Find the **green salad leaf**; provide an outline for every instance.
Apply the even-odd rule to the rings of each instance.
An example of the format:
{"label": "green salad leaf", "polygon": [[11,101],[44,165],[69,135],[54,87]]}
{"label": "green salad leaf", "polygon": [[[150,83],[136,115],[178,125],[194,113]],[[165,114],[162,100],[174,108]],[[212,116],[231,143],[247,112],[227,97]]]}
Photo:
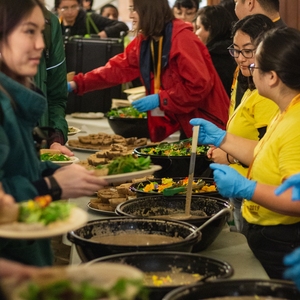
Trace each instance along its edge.
{"label": "green salad leaf", "polygon": [[70,161],[70,158],[67,156],[63,154],[56,154],[48,153],[44,153],[40,155],[40,159],[43,161]]}
{"label": "green salad leaf", "polygon": [[140,112],[133,107],[131,106],[127,107],[125,107],[121,108],[113,109],[107,113],[108,118],[109,117],[128,118],[147,118],[147,113],[145,112]]}

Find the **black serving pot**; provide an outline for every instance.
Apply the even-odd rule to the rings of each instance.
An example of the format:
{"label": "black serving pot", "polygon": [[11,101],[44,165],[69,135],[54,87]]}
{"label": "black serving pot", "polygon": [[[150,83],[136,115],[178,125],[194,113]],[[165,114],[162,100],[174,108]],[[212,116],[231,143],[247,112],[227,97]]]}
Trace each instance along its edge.
{"label": "black serving pot", "polygon": [[294,284],[290,282],[281,280],[250,280],[220,280],[213,282],[209,282],[202,284],[201,283],[176,289],[167,294],[162,300],[190,300],[213,299],[222,299],[222,297],[228,297],[232,296],[236,297],[241,296],[253,296],[253,300],[259,299],[255,297],[270,297],[275,300],[278,299],[293,300],[300,299],[300,293]]}
{"label": "black serving pot", "polygon": [[109,124],[114,133],[122,136],[126,138],[132,137],[143,138],[149,138],[148,123],[148,119],[146,118],[126,118],[116,117],[106,116]]}
{"label": "black serving pot", "polygon": [[[139,188],[144,187],[152,182],[156,182],[161,185],[162,179],[163,178],[154,178],[144,181],[135,183],[131,185],[130,189],[134,192],[135,192],[137,197],[152,196],[157,195],[161,195],[164,193],[160,192],[144,192]],[[199,195],[215,197],[224,199],[219,193],[218,191],[212,191],[208,192],[198,192],[200,193],[193,192],[193,195]],[[196,181],[200,179],[201,179],[207,184],[212,185],[214,184],[214,180],[213,178],[203,177],[194,177],[195,182]],[[173,178],[173,182],[177,182],[186,178],[187,176],[183,177],[177,177]],[[182,193],[180,194],[184,194],[186,193]]]}
{"label": "black serving pot", "polygon": [[[185,207],[186,197],[178,195],[169,197],[165,197],[161,194],[156,196],[150,196],[138,198],[124,202],[117,206],[116,211],[118,215],[134,217],[149,217],[154,218],[157,216],[165,216],[178,213],[184,213]],[[233,208],[229,201],[220,198],[200,196],[193,195],[191,203],[191,213],[192,217],[182,221],[187,222],[197,227],[200,226],[210,219],[212,215],[216,214],[224,208],[229,208],[233,211]],[[224,227],[224,226],[231,216],[228,213],[220,216],[202,229],[202,239],[194,245],[192,252],[198,252],[207,248],[216,238]],[[206,216],[202,216],[204,211]]]}
{"label": "black serving pot", "polygon": [[[190,274],[198,274],[202,276],[201,281],[209,281],[221,278],[228,278],[232,276],[234,271],[231,265],[225,262],[195,254],[188,253],[160,251],[161,252],[141,252],[118,254],[99,258],[87,263],[92,264],[102,262],[119,263],[135,267],[144,272],[168,272],[170,275],[182,272]],[[149,292],[149,299],[161,299],[169,292],[183,285],[167,285],[165,284],[160,286],[145,285]]]}
{"label": "black serving pot", "polygon": [[[146,218],[139,218],[117,217],[118,218],[106,219],[102,219],[88,222],[86,225],[76,230],[67,233],[67,237],[75,246],[80,258],[84,262],[90,261],[100,257],[114,254],[141,251],[170,251],[191,252],[193,247],[201,238],[201,232],[196,233],[194,232],[196,228],[191,224],[175,220],[170,220]],[[105,236],[126,235],[126,233],[134,233],[132,232],[147,234],[156,234],[171,237],[181,237],[183,240],[165,244],[147,245],[143,246],[139,245],[124,245],[106,244],[96,241],[90,239],[94,236]],[[191,237],[185,238],[192,233],[193,233]]]}
{"label": "black serving pot", "polygon": [[[133,152],[137,155],[145,157],[150,156],[151,160],[153,164],[162,166],[162,169],[154,173],[154,176],[158,178],[169,177],[185,177],[189,175],[190,156],[174,156],[152,155],[142,153],[143,148],[149,148],[149,144],[148,146],[143,146],[135,148]],[[195,164],[194,175],[196,177],[212,177],[212,172],[209,166],[211,162],[207,157],[206,154],[196,155],[196,160]]]}

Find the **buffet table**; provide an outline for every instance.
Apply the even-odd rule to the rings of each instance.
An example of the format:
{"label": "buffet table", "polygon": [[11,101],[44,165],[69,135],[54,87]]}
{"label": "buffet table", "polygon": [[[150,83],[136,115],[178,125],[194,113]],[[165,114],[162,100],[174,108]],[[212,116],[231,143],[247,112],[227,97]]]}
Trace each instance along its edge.
{"label": "buffet table", "polygon": [[[258,260],[254,256],[247,243],[246,238],[242,234],[230,231],[227,225],[212,244],[205,250],[200,252],[201,255],[225,261],[231,264],[234,269],[234,275],[230,279],[269,279],[269,278]],[[93,120],[81,119],[76,119],[68,115],[66,119],[67,119],[69,126],[73,126],[83,130],[74,136],[70,136],[69,139],[77,138],[80,135],[86,135],[92,133],[105,132],[110,134],[113,133],[106,119],[97,119]],[[82,197],[75,199],[69,199],[70,202],[75,204],[87,212],[88,214],[89,221],[92,220],[104,218],[110,218],[114,216],[104,214],[91,210],[87,207],[90,197]],[[75,246],[70,243],[64,235],[63,242],[72,246],[71,247],[70,264],[78,264],[82,262],[76,252]],[[82,160],[86,159],[92,152],[89,152],[73,150],[75,156]],[[180,134],[176,133],[167,139],[169,141],[177,141]]]}

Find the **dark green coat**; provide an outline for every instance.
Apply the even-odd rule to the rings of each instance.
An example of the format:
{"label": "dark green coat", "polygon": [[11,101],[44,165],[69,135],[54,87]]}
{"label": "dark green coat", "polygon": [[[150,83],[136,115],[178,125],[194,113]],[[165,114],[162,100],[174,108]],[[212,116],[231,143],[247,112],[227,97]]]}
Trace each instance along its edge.
{"label": "dark green coat", "polygon": [[[0,119],[0,182],[2,182],[5,192],[11,194],[18,203],[38,196],[38,192],[32,182],[42,178],[45,171],[52,173],[58,166],[50,162],[41,162],[38,158],[33,139],[32,131],[38,121],[44,112],[46,107],[46,101],[44,97],[16,82],[0,72],[0,106],[1,110]],[[52,254],[49,240],[18,240],[0,239],[0,256],[27,264],[43,266],[52,264]]]}
{"label": "dark green coat", "polygon": [[[47,108],[40,121],[40,126],[48,126],[60,131],[63,135],[64,139],[64,144],[67,140],[68,126],[65,117],[65,113],[67,102],[67,90],[66,67],[65,55],[61,30],[60,24],[58,19],[55,15],[48,11],[47,10],[46,16],[50,21],[51,32],[50,39],[51,37],[50,45],[47,45],[50,42],[46,42],[46,49],[40,63],[37,75],[35,77],[35,83],[43,92],[47,99]],[[50,31],[45,30],[45,34],[48,35]],[[49,36],[44,39],[49,41]],[[50,25],[46,25],[46,27]]]}

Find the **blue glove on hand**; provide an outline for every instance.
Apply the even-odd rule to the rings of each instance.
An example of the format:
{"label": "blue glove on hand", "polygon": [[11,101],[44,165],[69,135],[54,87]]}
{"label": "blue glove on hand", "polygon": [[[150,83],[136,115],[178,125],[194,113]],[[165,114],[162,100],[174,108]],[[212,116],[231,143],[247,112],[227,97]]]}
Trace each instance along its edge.
{"label": "blue glove on hand", "polygon": [[215,171],[213,172],[214,176],[214,179],[216,183],[218,190],[223,197],[237,197],[246,199],[251,200],[255,190],[257,182],[248,179],[241,175],[234,169],[228,166],[220,164],[213,163],[209,165],[211,169]]}
{"label": "blue glove on hand", "polygon": [[157,94],[151,94],[153,95],[149,95],[142,98],[133,102],[132,101],[132,106],[136,109],[141,112],[144,112],[155,109],[156,108],[159,106],[159,95]]}
{"label": "blue glove on hand", "polygon": [[70,83],[71,82],[67,82],[67,88],[69,93],[73,91],[73,89]]}
{"label": "blue glove on hand", "polygon": [[210,122],[200,118],[190,119],[190,124],[194,126],[200,126],[199,129],[198,143],[200,144],[211,145],[215,145],[213,146],[219,147],[225,137],[226,133],[226,131],[219,128],[217,126]]}
{"label": "blue glove on hand", "polygon": [[300,200],[300,174],[298,174],[291,176],[291,177],[284,181],[284,183],[279,186],[275,191],[275,195],[277,195],[277,196],[281,194],[288,189],[292,187],[293,187],[292,192],[292,200]]}
{"label": "blue glove on hand", "polygon": [[291,253],[285,256],[283,262],[283,264],[290,268],[285,269],[287,270],[283,273],[283,277],[286,279],[294,281],[294,282],[297,286],[298,289],[300,289],[300,248],[298,248]]}

